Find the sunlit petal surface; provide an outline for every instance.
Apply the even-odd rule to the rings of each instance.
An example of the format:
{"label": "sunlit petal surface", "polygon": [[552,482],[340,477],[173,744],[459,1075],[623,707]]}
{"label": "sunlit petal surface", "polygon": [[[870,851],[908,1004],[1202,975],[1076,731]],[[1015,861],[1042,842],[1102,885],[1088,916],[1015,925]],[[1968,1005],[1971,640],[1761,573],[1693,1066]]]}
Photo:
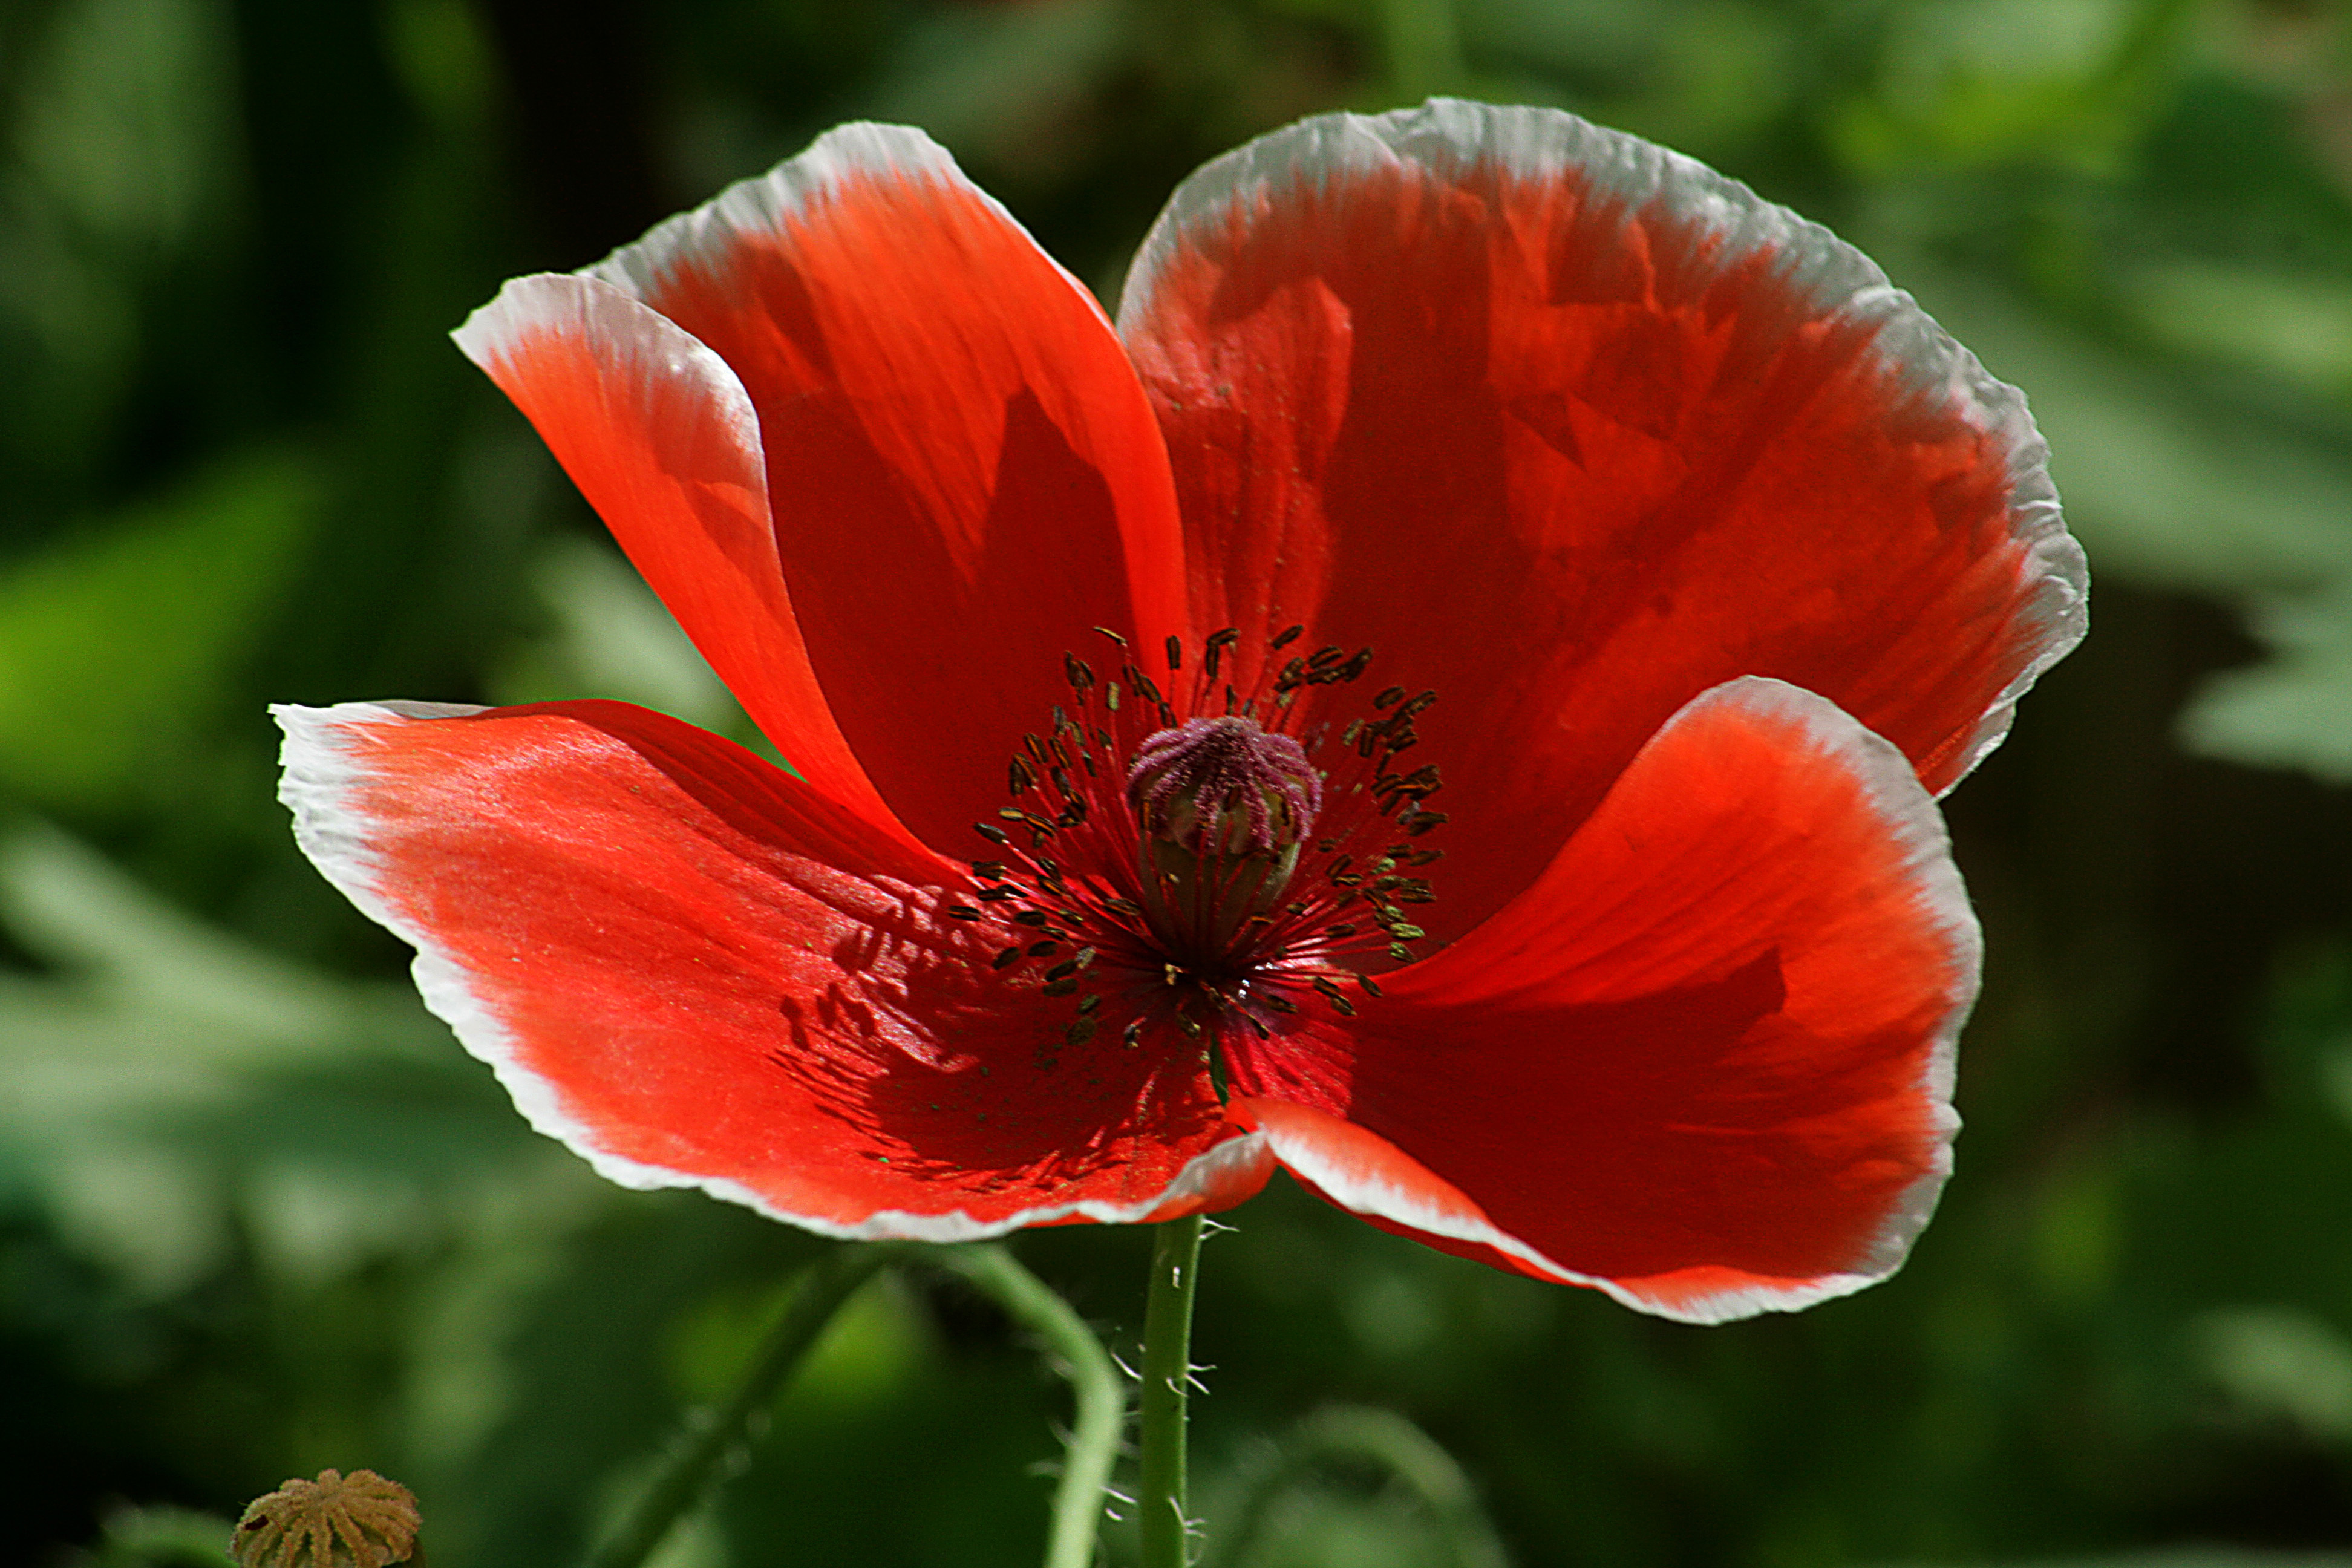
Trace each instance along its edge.
{"label": "sunlit petal surface", "polygon": [[1442,693],[1423,728],[1449,778],[1446,897],[1431,930],[1456,935],[1514,895],[1596,803],[1643,742],[1693,693],[1741,674],[1770,675],[1824,694],[1905,751],[1934,793],[1956,782],[2005,731],[2015,696],[2082,635],[2084,574],[2043,471],[2044,450],[2015,392],[1993,381],[1851,247],[1685,158],[1559,113],[1439,100],[1414,111],[1308,120],[1213,163],[1182,185],[1139,255],[1121,303],[1120,326],[1166,428],[1190,537],[1196,622],[1261,631],[1304,622],[1318,640],[1374,647],[1391,678]]}
{"label": "sunlit petal surface", "polygon": [[1318,1020],[1293,1037],[1240,1048],[1236,1079],[1281,1161],[1339,1203],[1448,1247],[1535,1274],[1599,1284],[1635,1306],[1702,1321],[1803,1305],[1885,1278],[1926,1221],[1949,1165],[1953,1046],[1977,988],[1979,940],[1936,810],[1901,755],[1818,696],[1752,677],[1713,689],[1690,704],[1640,752],[1597,810],[1525,894],[1463,942],[1384,982],[1385,1002],[1342,1025]]}
{"label": "sunlit petal surface", "polygon": [[365,705],[284,710],[288,800],[310,855],[360,905],[417,946],[419,987],[470,1048],[491,1063],[531,1121],[628,1186],[694,1184],[829,1234],[953,1240],[1066,1219],[1132,1220],[1240,1200],[1265,1179],[1264,1152],[1223,1117],[1202,1071],[1174,1070],[1160,1053],[1122,1052],[1085,1071],[1041,1069],[1036,1058],[1053,1031],[988,964],[967,928],[934,918],[942,868],[732,744],[656,714],[614,702],[467,711]]}

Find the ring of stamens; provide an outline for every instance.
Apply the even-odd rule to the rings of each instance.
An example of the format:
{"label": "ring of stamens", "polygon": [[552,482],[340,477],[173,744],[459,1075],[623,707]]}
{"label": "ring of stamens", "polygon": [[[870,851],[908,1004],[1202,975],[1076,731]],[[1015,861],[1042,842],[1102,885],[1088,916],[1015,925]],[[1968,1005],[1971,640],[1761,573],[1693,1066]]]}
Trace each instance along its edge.
{"label": "ring of stamens", "polygon": [[[1074,1018],[1038,1058],[1048,1068],[1058,1047],[1087,1045],[1112,1015],[1129,1048],[1160,1018],[1204,1048],[1222,1095],[1223,1068],[1214,1046],[1220,1030],[1245,1027],[1263,1039],[1309,1005],[1353,1016],[1357,996],[1380,997],[1379,983],[1363,970],[1412,962],[1423,931],[1406,912],[1433,897],[1423,870],[1443,854],[1418,842],[1446,817],[1423,805],[1442,785],[1434,765],[1402,770],[1396,761],[1418,742],[1413,721],[1436,698],[1392,685],[1374,696],[1367,717],[1300,725],[1298,695],[1313,688],[1351,685],[1371,664],[1371,651],[1324,647],[1278,664],[1269,656],[1249,691],[1219,679],[1240,632],[1230,627],[1207,637],[1189,674],[1180,639],[1164,644],[1170,696],[1143,668],[1125,637],[1097,627],[1118,650],[1118,674],[1102,679],[1084,658],[1064,655],[1072,703],[1054,706],[1046,733],[1026,735],[1008,765],[1009,805],[975,828],[999,857],[971,861],[971,901],[945,904],[946,915],[996,930],[1004,941],[990,962],[1011,977],[1035,971],[1045,996],[1076,998]],[[1205,856],[1185,896],[1212,912],[1189,921],[1175,916],[1165,863],[1139,851],[1150,831],[1127,788],[1132,762],[1188,718],[1234,718],[1295,742],[1320,775],[1319,806],[1299,828],[1293,861],[1274,883],[1244,855]],[[1269,641],[1276,656],[1304,635],[1294,626]]]}

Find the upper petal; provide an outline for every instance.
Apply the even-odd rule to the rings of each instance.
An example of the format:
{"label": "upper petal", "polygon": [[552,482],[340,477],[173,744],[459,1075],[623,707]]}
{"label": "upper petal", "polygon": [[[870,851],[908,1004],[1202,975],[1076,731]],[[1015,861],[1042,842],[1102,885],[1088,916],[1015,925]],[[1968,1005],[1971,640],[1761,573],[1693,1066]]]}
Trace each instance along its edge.
{"label": "upper petal", "polygon": [[715,352],[739,374],[759,416],[779,560],[818,679],[856,752],[900,817],[934,846],[962,846],[971,820],[1002,804],[1003,768],[1023,732],[1045,726],[1066,651],[1084,651],[1097,625],[1152,640],[1183,628],[1180,531],[1163,443],[1123,350],[1094,300],[919,131],[854,124],[830,132],[801,156],[659,227],[589,274],[632,293]]}
{"label": "upper petal", "polygon": [[1318,642],[1375,647],[1374,678],[1440,693],[1420,728],[1447,779],[1448,862],[1431,930],[1457,934],[1520,889],[1664,719],[1700,689],[1744,673],[1774,676],[1822,693],[1905,751],[1931,791],[1947,789],[2000,739],[2019,693],[2082,635],[2084,575],[2044,472],[2044,449],[2016,392],[1992,380],[1855,250],[1686,159],[1556,111],[1436,101],[1409,112],[1311,119],[1209,164],[1182,186],[1139,253],[1120,309],[1120,327],[1166,429],[1189,532],[1196,622],[1262,629],[1305,622]]}
{"label": "upper petal", "polygon": [[1238,1053],[1236,1116],[1260,1129],[1281,1162],[1339,1203],[1445,1247],[1541,1276],[1595,1285],[1642,1309],[1702,1322],[1797,1307],[1881,1279],[1899,1266],[1949,1171],[1953,1046],[1977,989],[1979,941],[1935,808],[1903,756],[1818,696],[1751,677],[1704,693],[1654,736],[1535,884],[1479,930],[1427,961],[1397,972],[1344,1027],[1327,1020]]}
{"label": "upper petal", "polygon": [[660,315],[608,285],[577,277],[541,275],[514,279],[454,334],[458,345],[521,408],[633,562],[752,718],[805,776],[828,796],[880,822],[889,818],[839,731],[815,679],[777,563],[756,415],[740,380],[719,357]]}
{"label": "upper petal", "polygon": [[956,869],[734,745],[650,711],[614,702],[579,702],[492,710],[362,704],[278,710],[286,731],[284,794],[310,858],[366,912],[415,945],[419,990],[470,1050],[492,1065],[528,1118],[625,1185],[694,1185],[830,1235],[953,1240],[1074,1219],[1139,1221],[1239,1202],[1271,1169],[1261,1141],[1224,1119],[1203,1073],[1144,1051],[1059,1061],[1041,1049],[1068,1022],[1027,985],[1002,979],[969,923],[939,917]]}

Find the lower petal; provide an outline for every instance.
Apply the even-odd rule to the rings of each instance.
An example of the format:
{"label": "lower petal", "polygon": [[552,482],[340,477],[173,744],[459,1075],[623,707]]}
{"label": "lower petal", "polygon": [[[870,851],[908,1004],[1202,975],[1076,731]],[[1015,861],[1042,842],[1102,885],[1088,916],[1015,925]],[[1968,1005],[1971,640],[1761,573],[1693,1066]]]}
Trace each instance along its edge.
{"label": "lower petal", "polygon": [[971,923],[946,917],[960,872],[732,744],[657,714],[615,702],[575,702],[493,710],[365,704],[278,710],[286,731],[284,794],[307,853],[363,910],[417,947],[416,979],[428,1004],[499,1076],[528,1119],[623,1185],[693,1185],[828,1235],[957,1240],[1049,1222],[1153,1220],[1240,1202],[1271,1170],[1261,1139],[1226,1120],[1204,1075],[1148,1052],[1064,1064],[1049,1049],[1062,1031],[1035,986],[1000,976]]}
{"label": "lower petal", "polygon": [[1683,1321],[1714,1321],[1805,1305],[1884,1279],[1900,1265],[1949,1171],[1953,1046],[1977,989],[1977,931],[1935,808],[1903,755],[1818,696],[1751,677],[1705,692],[1654,736],[1535,885],[1477,930],[1429,960],[1383,978],[1383,998],[1236,1053],[1236,1119],[1261,1131],[1277,1159],[1336,1202],[1439,1247],[1538,1276],[1598,1286],[1630,1304]]}

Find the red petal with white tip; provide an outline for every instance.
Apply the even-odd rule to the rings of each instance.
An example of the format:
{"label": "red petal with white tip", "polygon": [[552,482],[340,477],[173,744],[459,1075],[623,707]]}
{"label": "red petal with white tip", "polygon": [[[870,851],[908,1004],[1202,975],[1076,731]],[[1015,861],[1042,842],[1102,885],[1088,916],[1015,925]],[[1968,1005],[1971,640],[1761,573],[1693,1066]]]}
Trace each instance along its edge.
{"label": "red petal with white tip", "polygon": [[514,279],[454,334],[459,345],[522,409],[630,558],[762,731],[822,792],[882,823],[890,819],[840,733],[814,676],[776,560],[756,416],[739,379],[716,355],[649,309],[605,284],[576,277],[544,275]]}
{"label": "red petal with white tip", "polygon": [[1315,641],[1377,650],[1371,679],[1440,693],[1419,727],[1447,777],[1447,875],[1424,924],[1444,939],[1499,908],[1589,813],[1637,747],[1693,693],[1742,674],[1769,675],[1822,693],[1904,750],[1931,791],[1947,789],[2000,739],[2020,692],[2082,635],[2084,579],[2081,553],[2063,530],[2026,409],[1850,247],[1688,160],[1557,111],[1443,101],[1380,117],[1325,116],[1273,134],[1207,166],[1184,184],[1140,251],[1121,305],[1120,327],[1165,427],[1189,531],[1195,624],[1241,626],[1246,660],[1260,630],[1305,622]]}
{"label": "red petal with white tip", "polygon": [[625,703],[581,702],[492,710],[362,704],[278,710],[286,731],[284,794],[309,856],[365,911],[416,946],[419,989],[474,1053],[491,1063],[530,1121],[629,1186],[692,1185],[836,1236],[957,1240],[1063,1220],[1138,1221],[1231,1205],[1256,1191],[1271,1167],[1261,1140],[1226,1120],[1202,1071],[1171,1070],[1159,1052],[1114,1052],[1055,1062],[1068,1010],[996,972],[972,923],[943,917],[955,869],[726,741]]}
{"label": "red petal with white tip", "polygon": [[590,272],[630,292],[719,354],[740,378],[758,411],[782,568],[817,674],[843,729],[887,801],[926,842],[951,849],[971,843],[970,822],[1002,805],[1003,771],[1024,731],[1042,729],[1066,650],[1095,658],[1112,651],[1090,628],[1107,625],[1151,647],[1183,626],[1181,547],[1171,481],[1157,424],[1116,336],[1092,298],[919,131],[855,124],[829,132],[803,155],[667,224]]}
{"label": "red petal with white tip", "polygon": [[1355,1017],[1234,1047],[1235,1119],[1260,1130],[1278,1159],[1336,1202],[1441,1247],[1539,1276],[1591,1284],[1647,1310],[1704,1322],[1800,1307],[1892,1273],[1927,1217],[1949,1166],[1953,1046],[1976,990],[1979,942],[1937,812],[1903,755],[1823,700],[1777,681],[1748,677],[1703,693],[1654,736],[1535,884],[1486,925],[1431,959],[1388,975]]}

